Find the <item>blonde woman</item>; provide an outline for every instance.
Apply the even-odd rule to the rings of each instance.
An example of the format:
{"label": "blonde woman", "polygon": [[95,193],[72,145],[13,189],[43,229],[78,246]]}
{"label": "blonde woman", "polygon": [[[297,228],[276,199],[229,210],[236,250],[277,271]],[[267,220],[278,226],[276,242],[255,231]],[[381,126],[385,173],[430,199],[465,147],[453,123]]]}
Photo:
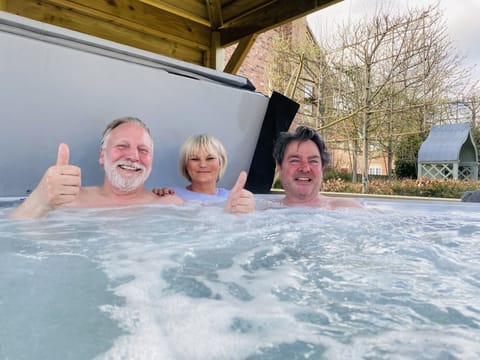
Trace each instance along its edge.
{"label": "blonde woman", "polygon": [[213,136],[206,134],[202,134],[189,137],[182,146],[179,153],[179,170],[183,177],[189,181],[189,185],[185,187],[175,187],[171,189],[154,189],[153,191],[158,195],[168,194],[173,192],[177,195],[185,200],[222,200],[228,198],[230,191],[224,188],[217,187],[218,182],[224,173],[227,165],[227,157],[226,152],[221,142]]}

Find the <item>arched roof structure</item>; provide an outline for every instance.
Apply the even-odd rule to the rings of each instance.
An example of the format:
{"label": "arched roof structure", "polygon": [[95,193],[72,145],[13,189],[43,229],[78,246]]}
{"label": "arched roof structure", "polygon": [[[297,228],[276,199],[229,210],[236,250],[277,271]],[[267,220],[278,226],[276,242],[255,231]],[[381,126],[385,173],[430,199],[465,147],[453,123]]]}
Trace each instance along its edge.
{"label": "arched roof structure", "polygon": [[471,132],[469,123],[462,123],[458,124],[451,124],[433,125],[427,138],[421,145],[418,155],[418,161],[419,177],[424,176],[434,178],[440,178],[469,179],[478,180],[478,153]]}

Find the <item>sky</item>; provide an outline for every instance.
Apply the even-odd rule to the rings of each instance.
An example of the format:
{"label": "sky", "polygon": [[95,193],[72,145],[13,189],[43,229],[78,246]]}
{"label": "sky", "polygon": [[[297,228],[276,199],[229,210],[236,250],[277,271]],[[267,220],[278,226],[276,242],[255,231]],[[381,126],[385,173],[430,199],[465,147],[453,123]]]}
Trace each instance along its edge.
{"label": "sky", "polygon": [[480,0],[397,0],[393,1],[389,0],[344,0],[336,4],[326,8],[308,16],[308,20],[311,27],[314,32],[320,29],[324,29],[325,26],[319,24],[331,24],[332,18],[336,22],[341,23],[349,18],[352,20],[363,18],[366,16],[373,16],[380,3],[389,8],[399,10],[410,8],[423,8],[434,4],[439,3],[440,9],[444,10],[444,14],[450,36],[454,46],[458,50],[458,54],[466,57],[464,64],[467,66],[475,66],[472,72],[472,80],[480,80],[480,20],[478,16],[480,13]]}

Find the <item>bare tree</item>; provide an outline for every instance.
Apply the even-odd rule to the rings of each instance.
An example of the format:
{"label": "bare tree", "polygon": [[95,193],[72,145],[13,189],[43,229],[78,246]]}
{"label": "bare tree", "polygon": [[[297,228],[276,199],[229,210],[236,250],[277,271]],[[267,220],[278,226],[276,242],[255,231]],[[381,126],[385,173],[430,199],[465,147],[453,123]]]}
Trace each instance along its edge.
{"label": "bare tree", "polygon": [[392,176],[395,143],[403,136],[416,133],[425,134],[433,124],[446,121],[458,121],[459,117],[451,116],[454,106],[470,113],[474,125],[480,106],[478,87],[470,85],[470,72],[462,66],[462,58],[457,55],[448,34],[442,11],[437,4],[425,8],[414,9],[391,15],[388,9],[380,10],[370,18],[335,26],[334,37],[319,39],[317,43],[310,38],[303,44],[292,44],[291,39],[280,33],[275,41],[267,73],[271,88],[284,93],[301,103],[300,115],[294,121],[314,126],[325,136],[330,147],[347,153],[354,182],[357,172],[361,173],[363,193],[368,193],[370,160],[376,156],[386,157],[388,176]]}
{"label": "bare tree", "polygon": [[355,23],[348,23],[339,27],[335,32],[335,41],[322,43],[327,55],[327,62],[336,74],[335,80],[338,85],[338,91],[335,95],[339,101],[333,100],[334,104],[341,103],[342,111],[349,109],[353,115],[345,127],[348,131],[347,137],[357,134],[362,146],[363,161],[361,170],[362,176],[363,192],[368,194],[369,170],[369,154],[373,152],[388,153],[388,172],[391,177],[393,158],[393,143],[402,133],[421,132],[427,130],[442,111],[443,101],[451,91],[457,91],[462,86],[465,73],[460,65],[460,58],[454,55],[453,46],[446,33],[446,24],[442,20],[443,15],[437,4],[424,9],[414,9],[401,14],[390,15],[385,12]]}

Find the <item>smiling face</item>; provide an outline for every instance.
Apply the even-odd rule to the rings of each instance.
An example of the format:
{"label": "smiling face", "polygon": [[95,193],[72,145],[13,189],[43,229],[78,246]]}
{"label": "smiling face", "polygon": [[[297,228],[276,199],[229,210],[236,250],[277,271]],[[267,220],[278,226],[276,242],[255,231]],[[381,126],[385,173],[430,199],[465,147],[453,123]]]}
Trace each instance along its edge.
{"label": "smiling face", "polygon": [[145,129],[138,125],[130,123],[125,123],[113,129],[106,140],[100,154],[99,163],[104,166],[106,178],[117,191],[126,192],[130,192],[135,190],[142,186],[150,174],[151,170],[153,151],[153,144],[150,136]]}
{"label": "smiling face", "polygon": [[305,141],[293,141],[287,145],[282,163],[277,165],[283,187],[284,188],[287,201],[296,202],[304,202],[316,199],[318,197],[322,182],[323,174],[322,167],[322,163],[319,150],[315,143],[310,140]]}
{"label": "smiling face", "polygon": [[193,186],[201,184],[216,184],[219,178],[220,174],[221,167],[221,163],[218,155],[208,152],[205,149],[199,148],[198,149],[195,154],[191,155],[188,159],[186,165],[186,169],[189,176],[191,180]]}

